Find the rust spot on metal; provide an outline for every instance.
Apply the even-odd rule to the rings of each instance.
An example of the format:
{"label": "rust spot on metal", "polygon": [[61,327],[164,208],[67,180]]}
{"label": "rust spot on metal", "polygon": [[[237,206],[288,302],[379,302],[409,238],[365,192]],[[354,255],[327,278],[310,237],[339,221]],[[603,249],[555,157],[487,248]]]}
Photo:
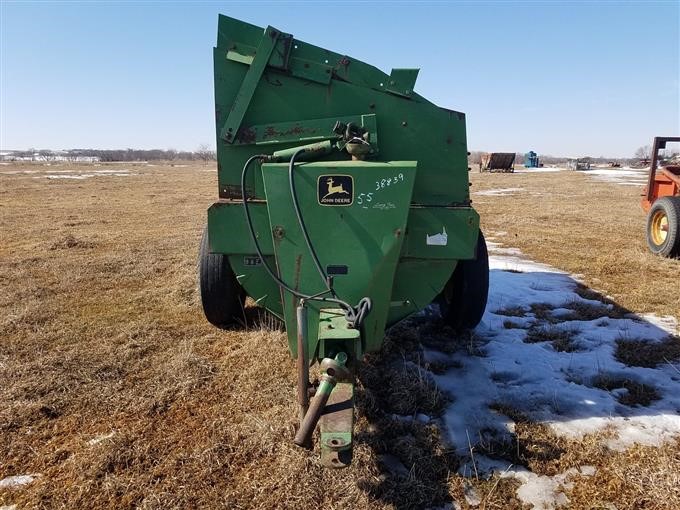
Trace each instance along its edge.
{"label": "rust spot on metal", "polygon": [[[219,198],[236,199],[242,199],[242,190],[240,185],[228,184],[224,184],[219,189]],[[246,189],[248,197],[253,195],[253,190],[247,187]]]}
{"label": "rust spot on metal", "polygon": [[294,288],[295,290],[299,290],[299,289],[301,266],[302,255],[298,255],[296,258],[295,264],[294,277]]}
{"label": "rust spot on metal", "polygon": [[273,236],[275,240],[282,240],[285,235],[285,231],[283,227],[279,225],[278,225],[274,227],[273,232]]}
{"label": "rust spot on metal", "polygon": [[282,137],[291,136],[303,136],[301,135],[310,136],[314,135],[318,132],[316,128],[311,128],[305,129],[300,125],[296,125],[285,131],[278,130],[273,126],[267,126],[264,131],[262,138],[263,141],[270,139],[276,139]]}
{"label": "rust spot on metal", "polygon": [[241,143],[246,144],[255,143],[257,137],[257,133],[255,129],[250,127],[246,126],[239,129],[235,139]]}

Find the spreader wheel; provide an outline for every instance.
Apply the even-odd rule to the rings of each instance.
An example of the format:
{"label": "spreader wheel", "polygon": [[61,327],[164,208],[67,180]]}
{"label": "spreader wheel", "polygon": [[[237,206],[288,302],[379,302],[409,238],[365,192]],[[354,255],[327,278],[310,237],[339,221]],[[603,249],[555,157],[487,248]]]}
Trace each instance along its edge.
{"label": "spreader wheel", "polygon": [[656,200],[653,204],[648,214],[647,221],[647,243],[649,248],[652,253],[666,257],[680,257],[680,197],[663,197]]}
{"label": "spreader wheel", "polygon": [[485,239],[480,229],[476,251],[477,255],[476,259],[459,261],[457,266],[442,292],[437,298],[440,308],[442,318],[447,324],[455,329],[471,329],[477,326],[481,320],[487,303],[489,280],[489,271],[488,254]]}
{"label": "spreader wheel", "polygon": [[218,253],[210,253],[208,231],[206,226],[201,241],[199,255],[199,279],[201,302],[206,319],[212,324],[218,327],[223,327],[232,325],[243,319],[243,308],[246,296],[245,292],[238,282],[226,255]]}

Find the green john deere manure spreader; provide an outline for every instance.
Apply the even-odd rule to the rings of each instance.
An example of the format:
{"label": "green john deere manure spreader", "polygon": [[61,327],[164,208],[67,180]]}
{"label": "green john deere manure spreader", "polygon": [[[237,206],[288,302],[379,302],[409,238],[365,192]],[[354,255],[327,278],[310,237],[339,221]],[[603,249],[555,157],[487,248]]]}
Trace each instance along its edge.
{"label": "green john deere manure spreader", "polygon": [[[418,69],[394,69],[388,74],[349,56],[311,45],[270,26],[265,29],[220,15],[214,60],[219,200],[208,209],[208,225],[201,244],[200,278],[202,303],[207,320],[220,327],[241,321],[246,296],[285,321],[290,352],[297,360],[300,427],[294,440],[298,446],[311,447],[313,431],[319,423],[322,463],[331,467],[343,467],[351,462],[355,371],[364,353],[380,350],[386,328],[436,302],[445,322],[458,329],[477,326],[486,305],[488,285],[487,250],[469,194],[465,114],[438,107],[413,91]],[[319,361],[321,376],[318,386],[309,383],[309,365]]]}

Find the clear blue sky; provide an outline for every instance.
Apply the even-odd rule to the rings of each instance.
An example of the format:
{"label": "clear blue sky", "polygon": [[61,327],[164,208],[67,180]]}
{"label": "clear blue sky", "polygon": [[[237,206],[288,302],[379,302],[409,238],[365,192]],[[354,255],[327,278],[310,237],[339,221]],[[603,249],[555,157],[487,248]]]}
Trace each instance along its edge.
{"label": "clear blue sky", "polygon": [[212,49],[216,41],[217,14],[222,13],[263,26],[269,24],[293,34],[296,38],[358,58],[389,72],[392,67],[421,67],[415,90],[437,104],[467,113],[469,149],[523,151],[531,149],[552,155],[631,156],[637,147],[650,143],[653,135],[680,135],[680,1],[612,2],[347,2],[205,2],[201,3],[133,2],[1,2],[1,148],[159,148],[192,149],[205,142],[214,145]]}

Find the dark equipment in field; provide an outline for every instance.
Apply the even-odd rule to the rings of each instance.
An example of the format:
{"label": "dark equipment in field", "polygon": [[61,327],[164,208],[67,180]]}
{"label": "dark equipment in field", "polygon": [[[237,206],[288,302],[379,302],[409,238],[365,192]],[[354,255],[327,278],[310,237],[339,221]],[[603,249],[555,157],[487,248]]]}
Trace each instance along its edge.
{"label": "dark equipment in field", "polygon": [[[322,464],[332,467],[348,466],[352,456],[355,369],[365,353],[380,350],[386,328],[437,301],[445,322],[456,328],[472,328],[480,322],[486,304],[488,285],[488,257],[477,214],[469,197],[465,114],[438,107],[413,91],[418,69],[393,69],[389,75],[352,57],[311,45],[270,26],[265,29],[220,15],[214,61],[219,199],[208,209],[208,225],[202,242],[200,276],[202,303],[207,320],[220,327],[243,322],[245,296],[285,321],[289,350],[297,362],[300,427],[293,441],[307,448],[319,423]],[[316,386],[309,382],[309,366],[318,360],[322,377]]]}
{"label": "dark equipment in field", "polygon": [[661,161],[659,151],[666,148],[667,142],[680,142],[680,137],[654,137],[652,149],[652,156],[648,180],[641,203],[643,210],[647,212],[647,223],[646,236],[648,247],[652,253],[667,257],[675,257],[680,258],[680,164],[676,161],[660,164]]}
{"label": "dark equipment in field", "polygon": [[525,158],[524,163],[525,168],[539,168],[540,164],[539,157],[537,153],[533,151],[529,151],[529,152],[525,154]]}
{"label": "dark equipment in field", "polygon": [[510,173],[514,172],[514,163],[516,155],[515,153],[504,153],[496,152],[494,153],[485,153],[481,155],[481,160],[479,166],[480,172],[495,172]]}

